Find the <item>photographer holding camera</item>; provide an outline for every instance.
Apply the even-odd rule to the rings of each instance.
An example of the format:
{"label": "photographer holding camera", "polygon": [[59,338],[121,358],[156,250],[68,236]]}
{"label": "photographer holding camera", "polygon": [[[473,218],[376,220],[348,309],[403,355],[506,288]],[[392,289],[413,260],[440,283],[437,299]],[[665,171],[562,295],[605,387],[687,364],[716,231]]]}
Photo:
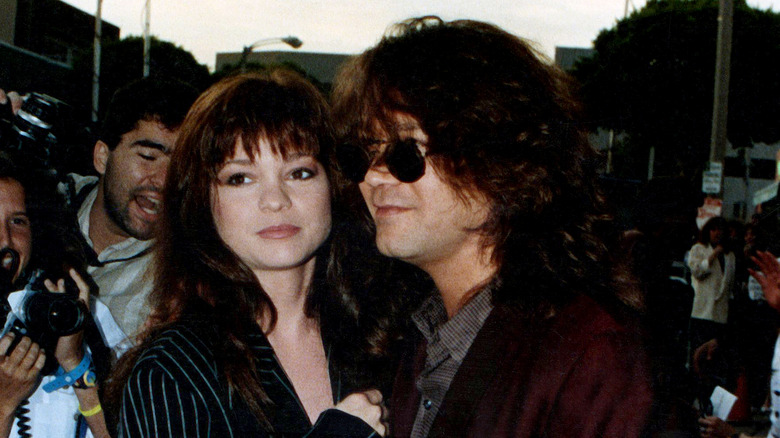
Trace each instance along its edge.
{"label": "photographer holding camera", "polygon": [[[84,176],[68,173],[60,187],[68,207],[67,218],[79,240],[78,246],[89,267],[85,268],[97,288],[97,293],[126,335],[130,338],[137,333],[149,312],[146,300],[152,286],[150,266],[153,246],[153,233],[162,205],[162,187],[180,123],[198,94],[196,89],[179,81],[156,78],[145,78],[128,84],[116,91],[109,106],[93,151],[93,165],[99,176]],[[18,115],[24,112],[25,106],[20,103],[19,95],[8,95],[11,107]],[[0,93],[0,105],[5,101]]]}
{"label": "photographer holding camera", "polygon": [[[79,292],[66,294],[66,280],[36,282],[31,280],[24,290],[10,293],[27,279],[30,265],[39,255],[41,246],[59,242],[33,242],[42,237],[34,214],[27,212],[38,207],[50,208],[49,203],[34,201],[25,178],[30,175],[4,155],[0,155],[0,280],[0,288],[3,311],[4,334],[0,339],[0,437],[14,436],[61,437],[85,436],[87,426],[92,436],[109,436],[99,399],[97,383],[89,349],[85,347],[83,328],[90,324],[89,308],[93,308],[93,314],[105,344],[113,347],[124,339],[122,331],[112,319],[105,305],[90,298],[88,285],[74,269],[68,269],[68,275]],[[58,333],[57,324],[70,321],[70,329]],[[47,309],[40,311],[42,302]]]}

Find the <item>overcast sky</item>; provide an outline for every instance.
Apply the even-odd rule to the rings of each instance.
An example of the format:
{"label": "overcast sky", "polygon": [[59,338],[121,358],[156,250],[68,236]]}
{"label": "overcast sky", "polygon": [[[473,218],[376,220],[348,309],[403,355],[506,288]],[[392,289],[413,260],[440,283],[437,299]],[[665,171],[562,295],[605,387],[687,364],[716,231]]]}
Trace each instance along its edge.
{"label": "overcast sky", "polygon": [[[356,54],[376,43],[388,25],[413,16],[435,14],[445,19],[468,18],[491,22],[537,43],[539,49],[553,58],[555,46],[589,47],[600,30],[612,27],[624,14],[627,0],[247,0],[151,0],[151,34],[163,40],[172,42],[193,53],[197,60],[213,69],[217,52],[236,52],[260,39],[295,35],[304,42],[300,51]],[[103,0],[103,19],[120,27],[122,37],[142,34],[144,0]],[[63,0],[91,14],[96,12],[97,0]],[[780,0],[748,0],[749,5],[780,10]],[[642,7],[646,0],[628,0],[629,10]],[[265,50],[286,50],[287,46],[280,44],[265,46]]]}

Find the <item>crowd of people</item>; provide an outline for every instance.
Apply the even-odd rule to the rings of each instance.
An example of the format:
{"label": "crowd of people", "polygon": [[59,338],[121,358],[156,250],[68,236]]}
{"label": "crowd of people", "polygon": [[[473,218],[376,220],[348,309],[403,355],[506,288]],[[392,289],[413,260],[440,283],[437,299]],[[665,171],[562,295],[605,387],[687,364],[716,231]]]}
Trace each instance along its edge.
{"label": "crowd of people", "polygon": [[[83,304],[88,316],[81,330],[60,336],[45,349],[19,329],[0,337],[0,436],[100,437],[268,436],[289,437],[634,437],[686,433],[685,415],[668,410],[671,380],[657,377],[670,369],[653,346],[669,342],[647,321],[653,309],[650,278],[637,270],[597,182],[598,154],[589,144],[571,79],[539,55],[526,41],[486,22],[420,17],[392,26],[378,44],[347,62],[329,97],[297,74],[283,70],[235,74],[201,92],[176,81],[152,78],[132,82],[115,93],[92,151],[95,176],[59,175],[55,186],[15,155],[0,153],[0,252],[9,319],[25,321],[25,306],[37,268],[45,273],[45,293],[70,295]],[[711,220],[688,257],[695,293],[689,313],[694,362],[704,364],[715,340],[722,351],[729,342],[731,282],[747,282],[750,256],[758,257],[753,274],[772,308],[780,298],[780,265],[766,252],[738,255],[724,243],[725,226]],[[730,428],[708,417],[701,423],[704,436]],[[0,94],[18,110],[19,96]]]}
{"label": "crowd of people", "polygon": [[[780,409],[772,394],[779,389],[769,383],[778,377],[773,374],[780,368],[774,361],[780,360],[776,352],[773,358],[780,320],[776,281],[777,261],[767,249],[772,247],[765,229],[773,229],[770,216],[757,214],[748,225],[715,217],[706,221],[701,230],[698,240],[687,255],[694,295],[689,337],[689,359],[699,397],[703,399],[716,385],[741,392],[743,416],[755,411],[766,410],[773,422],[772,436],[780,436],[780,426],[775,424]],[[734,431],[722,420],[709,415],[700,421],[708,431],[704,436],[731,436]]]}

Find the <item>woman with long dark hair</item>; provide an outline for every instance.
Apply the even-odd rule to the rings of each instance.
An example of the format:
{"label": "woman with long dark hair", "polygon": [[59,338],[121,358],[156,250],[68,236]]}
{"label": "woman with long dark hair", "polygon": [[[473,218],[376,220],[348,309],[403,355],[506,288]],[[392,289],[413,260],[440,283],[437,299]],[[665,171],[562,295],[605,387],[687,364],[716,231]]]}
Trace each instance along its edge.
{"label": "woman with long dark hair", "polygon": [[736,273],[736,259],[734,254],[729,248],[726,233],[727,224],[724,218],[715,217],[710,219],[704,224],[698,240],[691,248],[687,263],[691,271],[693,289],[695,294],[691,316],[690,334],[692,351],[705,342],[722,335],[725,329],[728,316],[729,301]]}
{"label": "woman with long dark hair", "polygon": [[316,88],[293,73],[278,71],[264,75],[248,74],[223,79],[200,96],[186,117],[171,162],[165,189],[165,202],[157,241],[155,289],[150,299],[154,308],[138,346],[122,357],[113,386],[114,395],[121,393],[119,428],[122,436],[367,436],[384,433],[381,393],[364,383],[373,377],[381,345],[382,318],[359,319],[360,302],[346,293],[349,288],[328,278],[344,268],[336,262],[328,239],[332,226],[332,199],[328,165],[333,139],[328,108]]}

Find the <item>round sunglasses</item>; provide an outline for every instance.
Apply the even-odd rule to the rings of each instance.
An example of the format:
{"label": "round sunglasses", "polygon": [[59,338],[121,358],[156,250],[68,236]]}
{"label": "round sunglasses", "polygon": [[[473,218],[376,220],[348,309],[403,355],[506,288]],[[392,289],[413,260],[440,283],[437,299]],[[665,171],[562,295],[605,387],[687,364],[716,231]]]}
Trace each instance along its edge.
{"label": "round sunglasses", "polygon": [[341,144],[336,149],[336,159],[343,175],[352,182],[359,183],[363,181],[370,167],[384,164],[392,175],[401,182],[411,183],[420,179],[425,174],[425,155],[420,149],[416,140],[412,139],[402,139],[394,142],[390,142],[381,154],[372,154],[366,148],[350,143]]}

